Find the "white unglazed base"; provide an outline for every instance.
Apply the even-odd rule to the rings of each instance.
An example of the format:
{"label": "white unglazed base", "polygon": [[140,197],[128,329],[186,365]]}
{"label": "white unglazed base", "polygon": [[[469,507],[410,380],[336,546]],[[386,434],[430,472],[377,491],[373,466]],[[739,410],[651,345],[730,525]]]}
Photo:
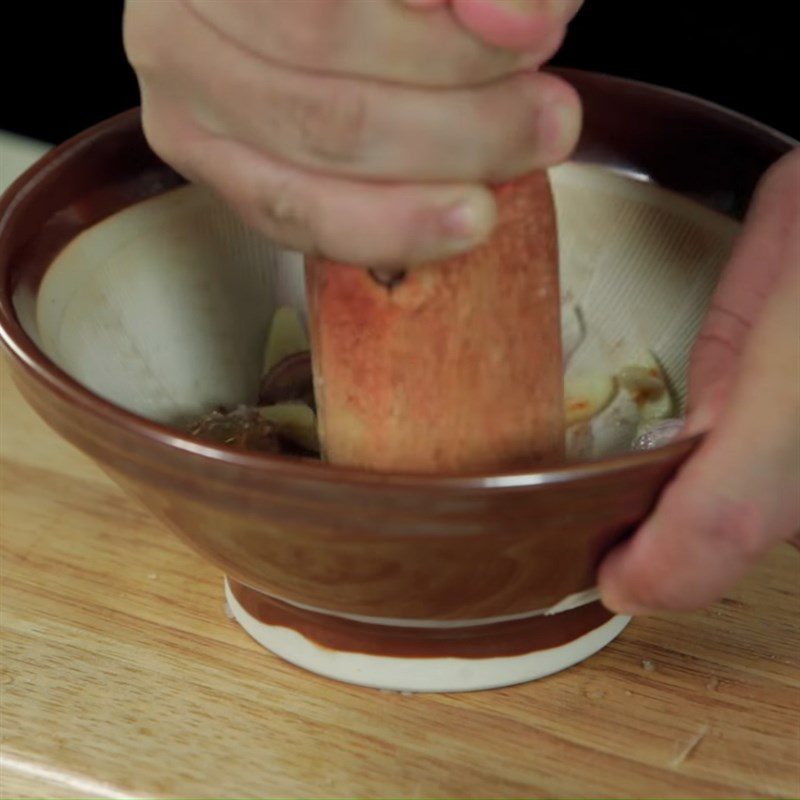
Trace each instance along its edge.
{"label": "white unglazed base", "polygon": [[488,658],[392,657],[334,650],[319,645],[292,629],[265,624],[248,613],[237,600],[226,579],[225,595],[234,618],[258,643],[285,660],[307,670],[339,681],[386,690],[416,692],[455,692],[483,690],[504,687],[537,679],[565,669],[593,655],[618,636],[631,619],[627,616],[615,616],[599,627],[566,644],[521,655]]}

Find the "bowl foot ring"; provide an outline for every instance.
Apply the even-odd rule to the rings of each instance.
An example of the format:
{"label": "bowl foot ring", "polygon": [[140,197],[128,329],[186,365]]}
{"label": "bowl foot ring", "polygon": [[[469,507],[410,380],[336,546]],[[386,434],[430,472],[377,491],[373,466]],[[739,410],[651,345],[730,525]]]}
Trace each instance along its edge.
{"label": "bowl foot ring", "polygon": [[617,637],[629,622],[631,617],[611,614],[598,602],[552,616],[541,615],[515,621],[470,627],[419,628],[357,622],[340,617],[293,606],[265,595],[227,578],[224,592],[233,617],[251,637],[274,654],[299,667],[335,680],[385,690],[408,692],[454,692],[484,690],[528,682],[568,668],[593,655]]}

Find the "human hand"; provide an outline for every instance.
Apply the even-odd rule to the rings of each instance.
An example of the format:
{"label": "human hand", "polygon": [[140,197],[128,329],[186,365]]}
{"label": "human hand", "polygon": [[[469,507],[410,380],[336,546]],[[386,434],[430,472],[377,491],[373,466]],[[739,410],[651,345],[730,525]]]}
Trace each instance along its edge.
{"label": "human hand", "polygon": [[708,432],[706,438],[664,491],[654,512],[630,540],[614,549],[600,566],[599,583],[603,602],[614,611],[637,614],[658,610],[689,610],[701,608],[721,598],[769,548],[782,541],[795,539],[800,525],[800,147],[779,160],[760,181],[744,225],[693,350],[689,378],[690,405],[686,433]]}
{"label": "human hand", "polygon": [[506,19],[508,0],[453,0],[453,6],[419,9],[420,0],[294,0],[285,3],[245,0],[127,0],[124,29],[125,48],[141,85],[144,131],[154,151],[186,177],[211,186],[251,224],[284,246],[370,267],[391,266],[444,257],[473,248],[491,233],[496,203],[487,185],[565,160],[575,144],[580,126],[580,105],[576,93],[561,79],[535,71],[555,51],[579,3],[574,0],[524,0],[520,19],[535,19],[511,42],[498,41],[496,18]]}
{"label": "human hand", "polygon": [[582,4],[583,0],[403,0],[408,6],[424,9],[432,9],[450,6],[455,17],[470,32],[488,44],[506,48],[525,50],[533,45],[554,54],[560,45],[565,32],[565,26],[558,23],[565,18],[571,20]]}

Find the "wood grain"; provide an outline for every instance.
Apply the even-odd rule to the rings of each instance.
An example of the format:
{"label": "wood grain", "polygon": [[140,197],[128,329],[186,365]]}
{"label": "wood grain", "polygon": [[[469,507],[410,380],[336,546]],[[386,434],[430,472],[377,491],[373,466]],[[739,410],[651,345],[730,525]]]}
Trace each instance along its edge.
{"label": "wood grain", "polygon": [[318,258],[307,259],[305,272],[316,404],[323,457],[333,463],[378,471],[440,474],[529,468],[531,464],[553,464],[564,460],[564,372],[561,340],[558,241],[554,203],[548,173],[538,170],[495,189],[497,221],[491,236],[472,251],[395,275],[389,282],[357,267]]}
{"label": "wood grain", "polygon": [[672,797],[795,796],[800,792],[800,633],[798,626],[800,559],[790,547],[778,548],[736,592],[708,612],[635,621],[617,642],[586,663],[540,682],[505,690],[464,695],[404,696],[337,684],[300,671],[265,652],[224,615],[220,574],[181,544],[84,457],[60,440],[25,407],[2,366],[2,797],[69,796],[286,796],[379,797],[668,796]]}

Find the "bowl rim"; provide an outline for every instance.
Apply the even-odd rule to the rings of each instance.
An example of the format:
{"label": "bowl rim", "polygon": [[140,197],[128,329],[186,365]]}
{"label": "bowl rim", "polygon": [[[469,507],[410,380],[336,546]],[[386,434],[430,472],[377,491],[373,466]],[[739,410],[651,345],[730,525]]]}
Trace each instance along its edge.
{"label": "bowl rim", "polygon": [[632,89],[639,89],[672,98],[689,106],[698,107],[711,114],[739,124],[754,131],[759,132],[789,148],[800,147],[800,141],[774,127],[708,99],[676,89],[634,79],[619,76],[608,73],[569,67],[548,67],[544,69],[567,79],[572,75],[594,78],[610,85],[615,84]]}
{"label": "bowl rim", "polygon": [[[230,448],[200,441],[177,429],[145,418],[114,404],[89,390],[55,364],[22,328],[13,306],[8,262],[0,259],[0,341],[9,355],[46,391],[58,395],[62,401],[157,447],[181,451],[183,455],[266,475],[279,473],[281,477],[313,483],[379,487],[387,490],[398,489],[428,492],[476,490],[519,490],[555,484],[580,482],[621,472],[637,471],[643,467],[676,465],[703,440],[703,434],[694,434],[652,451],[639,451],[588,461],[561,464],[539,469],[485,470],[438,474],[377,472],[318,461]],[[0,198],[0,244],[7,235],[24,200],[37,190],[39,182],[59,169],[60,165],[108,133],[130,124],[141,115],[139,108],[134,108],[102,121],[49,150],[11,183]],[[579,74],[607,83],[673,97],[728,117],[740,125],[758,129],[783,145],[796,146],[793,139],[739,113],[685,93],[634,80],[577,69],[553,69],[562,75]]]}

